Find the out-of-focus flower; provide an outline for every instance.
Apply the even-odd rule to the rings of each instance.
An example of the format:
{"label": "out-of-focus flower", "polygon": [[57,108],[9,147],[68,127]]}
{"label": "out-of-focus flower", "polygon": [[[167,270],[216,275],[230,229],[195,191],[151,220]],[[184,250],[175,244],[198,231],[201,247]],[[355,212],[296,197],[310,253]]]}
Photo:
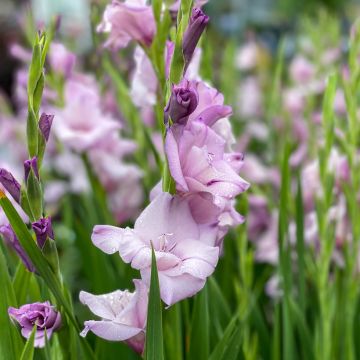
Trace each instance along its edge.
{"label": "out-of-focus flower", "polygon": [[175,124],[185,125],[189,117],[195,110],[198,104],[198,95],[196,90],[194,87],[192,82],[185,80],[178,85],[173,86],[171,95],[168,103],[164,111],[171,119]]}
{"label": "out-of-focus flower", "polygon": [[8,312],[10,317],[20,324],[22,335],[28,340],[35,325],[36,326],[36,330],[34,346],[41,348],[45,346],[45,338],[50,339],[54,331],[56,331],[61,325],[61,314],[53,308],[49,301],[41,303],[38,302],[21,306],[19,309],[13,307],[9,307]]}
{"label": "out-of-focus flower", "polygon": [[347,108],[344,94],[342,90],[341,89],[337,89],[334,100],[334,109],[338,116],[345,116],[347,112]]}
{"label": "out-of-focus flower", "polygon": [[49,53],[49,62],[52,69],[56,72],[66,77],[70,76],[72,72],[76,62],[76,55],[67,50],[63,44],[52,41]]}
{"label": "out-of-focus flower", "polygon": [[315,74],[315,68],[313,64],[303,56],[299,55],[294,58],[291,63],[289,69],[291,78],[297,83],[299,84],[303,84],[307,83],[311,80],[312,80]]}
{"label": "out-of-focus flower", "polygon": [[243,45],[238,51],[236,55],[235,61],[237,68],[241,70],[246,71],[250,70],[257,66],[259,54],[259,50],[258,46],[255,41],[249,41],[249,42]]}
{"label": "out-of-focus flower", "polygon": [[25,252],[12,228],[9,224],[1,226],[0,227],[0,233],[3,237],[5,242],[10,248],[14,250],[21,260],[27,269],[31,272],[35,272],[35,268],[31,261]]}
{"label": "out-of-focus flower", "polygon": [[31,170],[33,172],[37,179],[39,179],[40,178],[38,168],[38,160],[36,156],[31,159],[27,160],[24,161],[24,165],[25,181],[27,181]]}
{"label": "out-of-focus flower", "polygon": [[[140,181],[143,175],[140,169],[136,166],[132,164],[126,164],[121,159],[122,154],[116,151],[116,146],[113,146],[109,151],[95,150],[90,153],[90,158],[93,164],[94,169],[107,192],[109,205],[117,221],[120,223],[136,216],[143,201],[143,193]],[[129,150],[134,150],[134,144],[130,142],[129,146]],[[126,147],[126,140],[124,142]]]}
{"label": "out-of-focus flower", "polygon": [[263,98],[262,93],[258,79],[256,77],[250,76],[245,79],[240,85],[238,100],[238,110],[240,115],[247,118],[252,117],[258,117],[262,114],[263,110],[263,104],[262,106]]}
{"label": "out-of-focus flower", "polygon": [[32,223],[32,227],[35,233],[38,245],[41,249],[43,248],[48,237],[52,239],[54,239],[54,235],[52,225],[51,217],[47,217],[45,218],[41,218],[41,219],[37,221]]}
{"label": "out-of-focus flower", "polygon": [[160,291],[162,300],[169,306],[185,298],[192,296],[202,289],[208,276],[212,274],[217,263],[220,250],[214,244],[216,240],[216,229],[210,226],[200,226],[194,221],[187,201],[177,197],[173,197],[167,193],[161,193],[152,201],[135,222],[134,229],[128,228],[124,229],[111,226],[101,225],[95,226],[92,237],[93,243],[105,253],[112,254],[118,251],[124,262],[131,263],[132,267],[141,271],[141,276],[148,285],[150,281],[151,257],[151,246],[154,247],[159,275]]}
{"label": "out-of-focus flower", "polygon": [[155,105],[156,101],[156,91],[158,84],[157,78],[155,72],[149,59],[142,48],[138,46],[134,50],[135,70],[132,77],[130,94],[133,101],[136,106],[141,107],[151,107]]}
{"label": "out-of-focus flower", "polygon": [[104,339],[112,341],[124,341],[136,351],[142,354],[144,347],[146,320],[147,316],[148,294],[147,288],[143,282],[139,280],[134,280],[135,288],[135,292],[132,293],[127,290],[124,291],[118,290],[111,293],[100,295],[94,295],[84,291],[81,291],[79,296],[80,300],[84,305],[88,306],[92,313],[103,319],[99,320],[91,320],[84,323],[85,327],[80,336],[85,336],[90,331]]}
{"label": "out-of-focus flower", "polygon": [[0,182],[2,185],[13,198],[17,203],[20,203],[20,189],[21,187],[19,183],[10,172],[3,168],[0,168]]}
{"label": "out-of-focus flower", "polygon": [[156,31],[155,20],[151,6],[146,5],[146,0],[128,0],[124,2],[113,0],[111,4],[107,5],[104,13],[102,22],[97,29],[100,32],[110,33],[105,45],[105,46],[115,50],[126,47],[131,40],[135,40],[144,46],[150,46]]}
{"label": "out-of-focus flower", "polygon": [[72,79],[67,81],[65,89],[65,108],[57,113],[57,117],[53,127],[58,138],[66,145],[72,149],[79,152],[83,152],[93,148],[97,147],[99,143],[104,141],[115,131],[120,128],[120,124],[116,120],[109,116],[102,113],[100,103],[99,95],[95,84],[87,79],[80,79]]}
{"label": "out-of-focus flower", "polygon": [[193,8],[191,17],[190,17],[188,26],[185,31],[183,38],[182,49],[184,57],[185,63],[185,69],[186,69],[191,60],[197,44],[210,19],[200,8]]}
{"label": "out-of-focus flower", "polygon": [[182,193],[189,193],[206,192],[210,193],[215,197],[222,197],[228,199],[232,199],[237,195],[245,191],[250,185],[238,175],[235,170],[237,162],[242,163],[243,158],[242,154],[233,154],[231,158],[224,152],[225,148],[225,141],[210,128],[199,121],[193,121],[187,127],[183,128],[175,126],[169,129],[166,137],[165,148],[171,174],[177,185],[177,190]]}

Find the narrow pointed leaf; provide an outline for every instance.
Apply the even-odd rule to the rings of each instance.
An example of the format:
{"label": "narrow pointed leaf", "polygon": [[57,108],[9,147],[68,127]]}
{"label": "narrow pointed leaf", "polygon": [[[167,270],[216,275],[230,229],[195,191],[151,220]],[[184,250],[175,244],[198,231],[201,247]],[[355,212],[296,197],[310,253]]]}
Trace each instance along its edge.
{"label": "narrow pointed leaf", "polygon": [[0,327],[1,331],[0,342],[0,357],[9,360],[17,360],[20,355],[20,350],[23,346],[23,343],[15,325],[11,323],[8,313],[8,306],[17,306],[17,305],[7,268],[6,261],[3,253],[0,249],[0,287],[1,291],[0,302]]}
{"label": "narrow pointed leaf", "polygon": [[162,308],[161,304],[158,274],[154,250],[152,248],[151,280],[149,294],[148,313],[146,331],[145,358],[147,360],[164,360],[163,343],[162,318]]}
{"label": "narrow pointed leaf", "polygon": [[34,356],[34,343],[36,331],[36,326],[34,326],[30,336],[26,343],[24,347],[21,355],[20,360],[32,360]]}
{"label": "narrow pointed leaf", "polygon": [[210,348],[209,339],[209,314],[208,295],[207,286],[205,286],[203,290],[196,296],[195,301],[192,318],[189,358],[189,359],[204,360],[208,360],[209,356],[209,346]]}

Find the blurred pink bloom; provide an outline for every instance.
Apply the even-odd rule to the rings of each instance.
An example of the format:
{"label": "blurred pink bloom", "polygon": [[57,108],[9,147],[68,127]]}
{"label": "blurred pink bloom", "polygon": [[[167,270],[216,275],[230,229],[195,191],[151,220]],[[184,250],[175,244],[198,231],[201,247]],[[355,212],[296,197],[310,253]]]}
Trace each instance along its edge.
{"label": "blurred pink bloom", "polygon": [[79,297],[81,302],[85,305],[89,307],[90,311],[101,318],[101,320],[89,320],[84,323],[85,327],[80,335],[85,337],[89,330],[96,335],[104,339],[111,341],[124,341],[138,353],[142,353],[144,348],[146,320],[147,316],[148,294],[147,288],[143,282],[139,280],[133,280],[136,290],[132,293],[127,290],[122,291],[118,290],[111,293],[100,295],[95,295],[81,290]]}
{"label": "blurred pink bloom", "polygon": [[292,61],[290,65],[290,69],[289,70],[292,80],[299,84],[303,84],[307,83],[311,80],[312,80],[315,74],[315,68],[313,64],[303,56],[299,55],[292,60]]}
{"label": "blurred pink bloom", "polygon": [[278,169],[272,167],[268,167],[261,162],[259,158],[252,154],[250,154],[245,157],[243,166],[242,167],[242,172],[246,174],[249,181],[258,184],[264,184],[269,183],[277,187],[280,185],[280,175]]}
{"label": "blurred pink bloom", "polygon": [[292,89],[285,90],[283,93],[283,97],[284,107],[290,114],[294,116],[298,116],[301,115],[304,110],[305,106],[305,98],[303,92],[298,88],[290,88]]}
{"label": "blurred pink bloom", "polygon": [[172,126],[169,130],[166,137],[165,148],[169,164],[170,172],[176,183],[177,189],[180,193],[189,193],[206,192],[210,193],[215,197],[222,197],[228,199],[232,199],[237,195],[247,190],[249,184],[238,175],[236,171],[242,164],[243,156],[238,153],[225,153],[225,141],[210,128],[199,121],[193,121],[184,128],[180,126]]}
{"label": "blurred pink bloom", "polygon": [[237,68],[241,70],[246,71],[250,70],[257,66],[258,56],[258,46],[255,41],[249,41],[240,48],[237,53],[236,56],[235,60]]}
{"label": "blurred pink bloom", "polygon": [[108,196],[109,205],[117,221],[121,223],[138,215],[140,207],[143,201],[143,191],[141,185],[142,172],[138,167],[132,164],[127,164],[122,161],[120,155],[116,155],[116,152],[106,151],[99,149],[91,152],[90,157],[93,167],[106,191]]}
{"label": "blurred pink bloom", "polygon": [[335,48],[330,48],[322,54],[321,59],[322,64],[328,66],[336,62],[340,58],[341,54],[341,49],[337,47]]}
{"label": "blurred pink bloom", "polygon": [[151,6],[146,5],[146,0],[127,0],[124,2],[113,0],[111,4],[106,7],[103,17],[102,23],[98,27],[96,31],[110,33],[105,45],[105,46],[115,50],[126,47],[131,40],[134,40],[147,47],[151,45],[156,29],[155,20]]}
{"label": "blurred pink bloom", "polygon": [[106,141],[111,133],[119,129],[120,125],[118,121],[109,116],[102,113],[97,88],[90,83],[72,79],[67,81],[65,89],[65,108],[57,112],[53,126],[57,136],[65,145],[74,150],[80,152],[86,151],[97,146],[101,142]]}
{"label": "blurred pink bloom", "polygon": [[239,114],[243,117],[259,117],[263,111],[262,106],[263,98],[262,93],[259,82],[254,76],[250,76],[245,79],[240,85],[239,93],[238,98],[238,108]]}
{"label": "blurred pink bloom", "polygon": [[68,78],[71,74],[76,62],[76,55],[69,51],[62,43],[52,42],[51,45],[49,55],[48,57],[51,68],[56,72]]}
{"label": "blurred pink bloom", "polygon": [[218,260],[219,248],[214,245],[216,238],[216,229],[210,226],[199,226],[193,219],[188,203],[184,200],[166,193],[161,193],[148,205],[136,221],[133,229],[102,225],[95,226],[93,231],[92,240],[95,245],[107,254],[112,254],[118,251],[124,262],[131,263],[132,267],[141,271],[141,276],[148,285],[150,281],[151,257],[151,243],[154,248],[158,267],[161,298],[169,306],[185,298],[192,296],[202,289],[208,276],[212,275]]}
{"label": "blurred pink bloom", "polygon": [[154,106],[156,102],[156,92],[158,84],[157,77],[149,59],[142,48],[140,46],[136,46],[134,54],[135,66],[135,70],[132,77],[130,94],[133,102],[136,106],[141,107]]}
{"label": "blurred pink bloom", "polygon": [[347,112],[345,97],[342,89],[337,89],[335,94],[334,103],[334,109],[338,116],[345,116]]}

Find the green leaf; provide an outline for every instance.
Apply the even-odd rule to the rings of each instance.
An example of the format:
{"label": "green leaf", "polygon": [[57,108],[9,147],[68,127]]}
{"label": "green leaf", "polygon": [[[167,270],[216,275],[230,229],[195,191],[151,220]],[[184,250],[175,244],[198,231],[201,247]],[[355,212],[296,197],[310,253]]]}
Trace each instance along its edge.
{"label": "green leaf", "polygon": [[242,332],[242,328],[241,324],[239,324],[236,330],[231,337],[226,350],[222,357],[219,358],[219,360],[236,360],[240,350],[240,347],[242,343],[241,338]]}
{"label": "green leaf", "polygon": [[33,96],[33,109],[37,117],[38,117],[39,111],[41,104],[45,80],[45,77],[42,71],[41,74],[37,83]]}
{"label": "green leaf", "polygon": [[232,339],[232,335],[234,334],[234,330],[236,329],[236,324],[238,320],[238,316],[234,316],[226,328],[222,337],[212,352],[210,358],[209,356],[209,360],[217,360],[223,358]]}
{"label": "green leaf", "polygon": [[28,96],[31,107],[33,107],[33,95],[35,91],[37,84],[42,72],[41,59],[41,48],[39,42],[39,38],[38,33],[35,38],[35,42],[33,47],[32,58],[29,70],[28,85]]}
{"label": "green leaf", "polygon": [[154,249],[152,248],[151,280],[149,294],[148,311],[146,331],[145,358],[147,360],[164,360],[163,343],[162,318],[162,308],[161,304],[159,282],[158,278],[158,274]]}
{"label": "green leaf", "polygon": [[0,342],[0,353],[2,358],[8,360],[17,360],[20,356],[20,350],[23,346],[23,343],[15,326],[11,321],[8,314],[8,306],[17,306],[17,304],[7,267],[5,257],[0,249],[0,287],[1,291],[0,302],[0,327],[1,331]]}
{"label": "green leaf", "polygon": [[211,316],[210,321],[215,334],[218,339],[222,337],[224,330],[226,326],[229,322],[231,317],[231,313],[230,308],[215,278],[216,277],[210,277],[208,287],[209,297],[211,300],[209,303],[209,307]]}
{"label": "green leaf", "polygon": [[24,347],[21,355],[20,360],[32,360],[34,355],[34,345],[36,330],[36,325],[35,325],[32,330],[31,334]]}
{"label": "green leaf", "polygon": [[47,261],[36,244],[31,234],[12,204],[6,196],[0,192],[0,205],[3,209],[21,245],[40,275],[44,280],[48,287],[55,297],[59,305],[63,306],[74,326],[79,330],[77,323],[70,309],[71,308],[62,291],[62,288],[59,279],[56,277]]}
{"label": "green leaf", "polygon": [[31,169],[28,177],[27,184],[27,195],[31,209],[32,214],[33,214],[36,219],[40,219],[42,217],[43,211],[43,195],[40,181],[36,176],[33,170]]}
{"label": "green leaf", "polygon": [[16,297],[17,300],[19,304],[23,304],[26,302],[26,298],[28,294],[28,290],[30,285],[30,279],[32,275],[32,273],[28,271],[24,265],[21,261],[19,261],[13,282],[13,286]]}
{"label": "green leaf", "polygon": [[305,311],[306,298],[305,289],[305,261],[304,259],[305,255],[304,232],[304,211],[302,195],[301,179],[299,174],[298,177],[298,187],[296,199],[296,248],[297,252],[298,274],[298,288],[299,300],[300,308]]}
{"label": "green leaf", "polygon": [[209,356],[210,347],[209,340],[209,314],[208,295],[207,286],[205,286],[201,292],[196,296],[192,315],[192,319],[190,339],[189,359],[204,360],[208,360]]}
{"label": "green leaf", "polygon": [[33,109],[29,104],[27,119],[27,138],[28,150],[30,157],[33,157],[37,155],[38,147],[38,123],[36,115]]}

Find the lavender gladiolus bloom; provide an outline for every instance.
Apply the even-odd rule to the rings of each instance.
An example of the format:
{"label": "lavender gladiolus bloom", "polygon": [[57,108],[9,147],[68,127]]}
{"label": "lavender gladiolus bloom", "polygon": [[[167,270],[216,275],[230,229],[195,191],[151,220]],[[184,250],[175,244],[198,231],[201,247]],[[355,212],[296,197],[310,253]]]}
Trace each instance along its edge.
{"label": "lavender gladiolus bloom", "polygon": [[250,185],[235,172],[241,167],[243,160],[243,155],[235,153],[225,153],[225,140],[209,127],[204,124],[200,121],[194,121],[184,128],[175,125],[168,131],[165,142],[165,149],[171,174],[176,183],[178,191],[182,193],[193,193],[204,192],[211,193],[214,197],[215,201],[221,201],[221,198],[232,199],[239,194],[247,190]]}
{"label": "lavender gladiolus bloom", "polygon": [[168,103],[165,109],[165,113],[169,115],[173,122],[177,124],[185,125],[187,121],[190,114],[194,112],[198,104],[198,95],[196,90],[192,83],[186,80],[181,83],[181,84],[173,86],[171,95]]}
{"label": "lavender gladiolus bloom", "polygon": [[85,321],[85,327],[80,336],[85,336],[90,331],[102,338],[112,341],[124,341],[136,351],[139,353],[143,353],[145,337],[144,330],[146,325],[148,296],[148,290],[144,283],[140,280],[134,280],[135,288],[135,292],[131,293],[126,290],[124,291],[118,290],[111,293],[100,295],[94,295],[84,291],[81,291],[79,296],[80,300],[83,304],[88,306],[91,311],[102,319],[97,321],[93,320]]}
{"label": "lavender gladiolus bloom", "polygon": [[52,124],[53,123],[54,115],[48,115],[44,113],[42,113],[39,122],[39,127],[40,131],[44,138],[46,142],[48,141]]}
{"label": "lavender gladiolus bloom", "polygon": [[45,330],[47,339],[50,339],[54,331],[56,331],[61,325],[61,314],[54,309],[54,307],[47,301],[42,303],[38,302],[21,306],[19,309],[11,307],[9,307],[8,312],[10,317],[19,323],[22,335],[27,339],[29,338],[34,326],[36,326],[35,342],[33,346],[41,348],[45,346]]}
{"label": "lavender gladiolus bloom", "polygon": [[28,256],[25,252],[20,243],[15,233],[10,225],[6,225],[0,226],[0,233],[3,237],[6,244],[15,251],[27,269],[31,272],[35,272],[35,268]]}
{"label": "lavender gladiolus bloom", "polygon": [[4,168],[0,168],[0,182],[3,186],[9,193],[14,199],[17,203],[20,203],[20,189],[21,187],[17,180],[14,178],[12,174],[5,169]]}
{"label": "lavender gladiolus bloom", "polygon": [[215,246],[217,231],[216,227],[197,224],[192,216],[188,202],[184,198],[174,197],[167,193],[160,193],[145,209],[136,221],[133,229],[102,225],[95,226],[92,235],[92,240],[95,245],[107,254],[112,254],[118,251],[124,262],[131,263],[132,268],[140,270],[142,278],[146,284],[150,284],[151,262],[151,245],[154,247],[158,270],[161,298],[169,306],[183,299],[194,295],[204,287],[207,278],[213,273],[219,257],[219,248]]}
{"label": "lavender gladiolus bloom", "polygon": [[155,19],[153,14],[152,7],[146,5],[146,1],[142,0],[128,0],[124,2],[113,0],[111,4],[106,7],[103,17],[102,23],[98,26],[97,31],[110,33],[109,37],[104,46],[117,50],[126,47],[131,40],[134,40],[147,47],[151,45],[156,29]]}
{"label": "lavender gladiolus bloom", "polygon": [[51,217],[46,217],[32,223],[32,227],[36,235],[36,237],[38,245],[41,249],[43,248],[48,237],[52,239],[54,239],[54,235],[52,225]]}
{"label": "lavender gladiolus bloom", "polygon": [[209,21],[209,17],[205,14],[203,12],[200,8],[194,8],[191,15],[188,26],[184,34],[182,47],[183,49],[183,53],[185,61],[185,70],[191,60],[197,44],[206,26]]}
{"label": "lavender gladiolus bloom", "polygon": [[25,160],[24,163],[25,181],[27,181],[31,170],[35,173],[34,174],[38,180],[40,179],[39,174],[38,167],[37,158],[36,156],[29,160]]}

